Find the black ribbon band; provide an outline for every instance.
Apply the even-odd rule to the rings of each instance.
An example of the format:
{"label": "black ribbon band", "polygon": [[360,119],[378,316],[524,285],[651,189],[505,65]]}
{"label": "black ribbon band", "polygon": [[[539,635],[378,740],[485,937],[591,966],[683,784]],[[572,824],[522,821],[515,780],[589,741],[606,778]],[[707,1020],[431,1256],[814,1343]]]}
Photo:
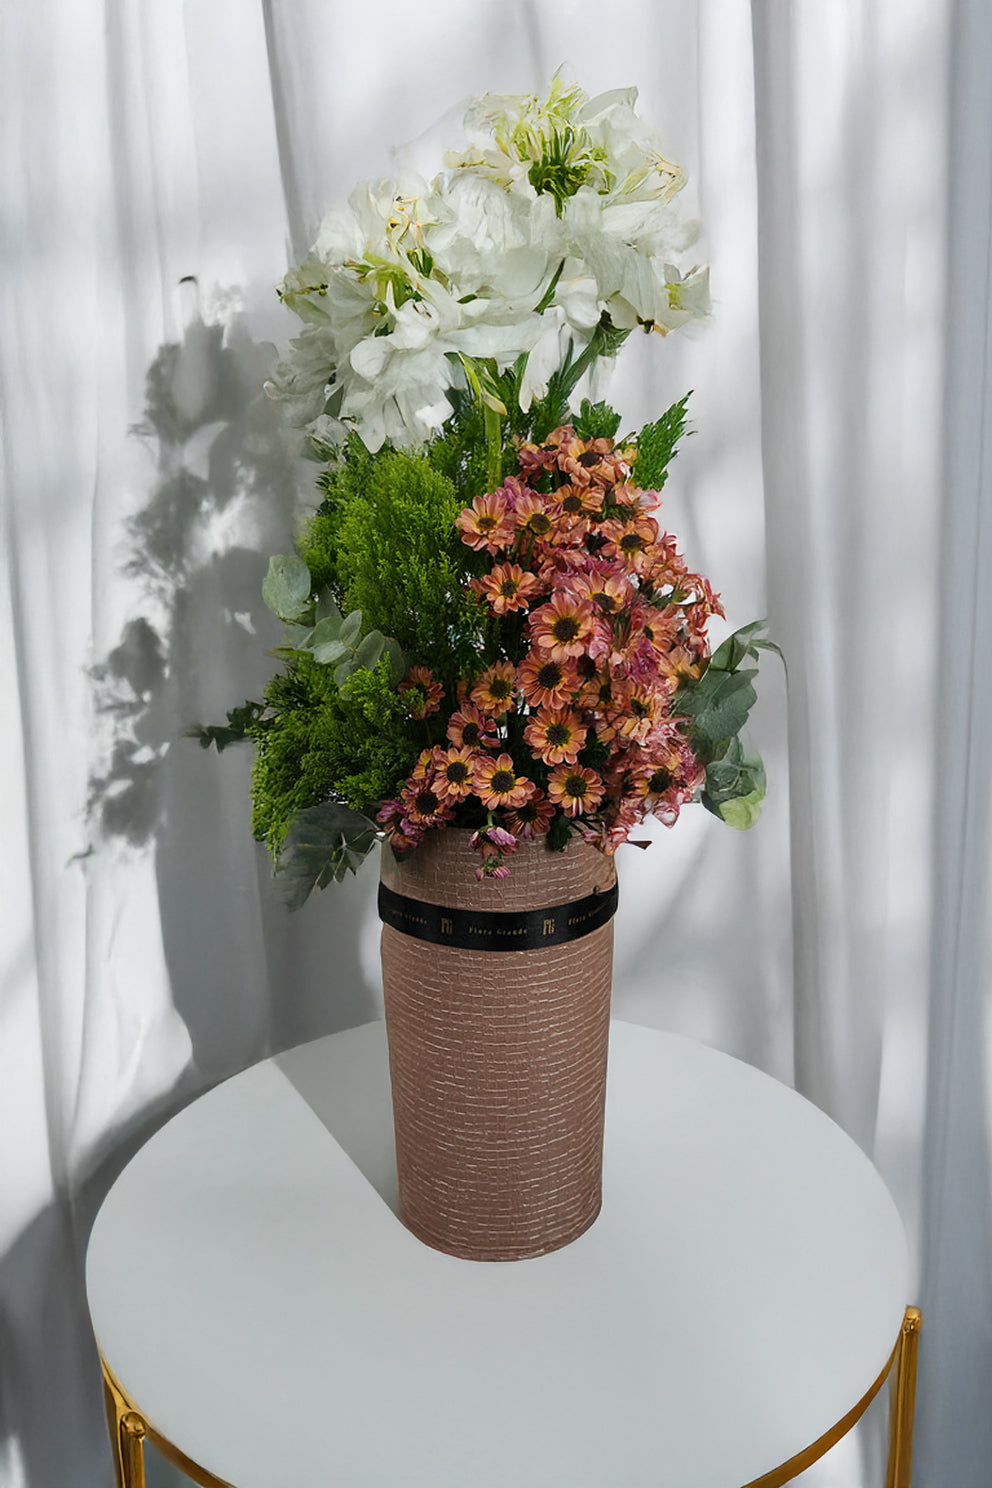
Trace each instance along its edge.
{"label": "black ribbon band", "polygon": [[618,884],[603,893],[595,892],[580,900],[530,911],[514,912],[468,910],[441,906],[399,895],[380,882],[378,901],[379,916],[385,924],[416,939],[457,948],[491,951],[519,951],[566,943],[583,937],[608,922],[617,910]]}

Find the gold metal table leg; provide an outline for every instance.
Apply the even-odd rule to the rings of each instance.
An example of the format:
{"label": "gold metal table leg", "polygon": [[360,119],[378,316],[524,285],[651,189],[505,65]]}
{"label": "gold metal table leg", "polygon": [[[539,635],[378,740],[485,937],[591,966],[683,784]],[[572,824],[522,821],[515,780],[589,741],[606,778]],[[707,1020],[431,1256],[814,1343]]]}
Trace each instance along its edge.
{"label": "gold metal table leg", "polygon": [[129,1403],[102,1358],[104,1394],[118,1488],[145,1488],[143,1444],[147,1431],[145,1422]]}
{"label": "gold metal table leg", "polygon": [[890,1409],[888,1470],[886,1488],[910,1488],[911,1478],[912,1446],[918,1351],[922,1320],[920,1310],[915,1307],[907,1307],[898,1346]]}

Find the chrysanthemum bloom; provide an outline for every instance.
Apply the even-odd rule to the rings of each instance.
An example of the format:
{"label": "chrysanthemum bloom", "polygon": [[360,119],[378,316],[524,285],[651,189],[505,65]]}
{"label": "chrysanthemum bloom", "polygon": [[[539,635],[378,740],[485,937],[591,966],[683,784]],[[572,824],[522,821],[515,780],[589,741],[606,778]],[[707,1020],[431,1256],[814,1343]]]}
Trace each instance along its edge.
{"label": "chrysanthemum bloom", "polygon": [[383,827],[387,841],[396,852],[410,852],[419,845],[423,836],[423,830],[413,825],[407,818],[405,804],[397,798],[383,803],[376,815],[376,821]]}
{"label": "chrysanthemum bloom", "polygon": [[705,657],[700,655],[693,655],[683,642],[677,640],[658,656],[657,664],[660,671],[675,686],[686,680],[695,681],[700,678],[704,669]]}
{"label": "chrysanthemum bloom", "polygon": [[535,708],[560,708],[566,706],[578,686],[578,677],[573,663],[553,659],[545,652],[535,647],[521,663],[518,672],[519,683],[528,704]]}
{"label": "chrysanthemum bloom", "polygon": [[632,516],[628,521],[610,520],[602,523],[598,530],[604,541],[604,556],[614,557],[627,569],[639,572],[648,565],[650,551],[657,538],[658,523],[651,517]]}
{"label": "chrysanthemum bloom", "polygon": [[457,748],[489,747],[499,742],[495,723],[485,715],[471,702],[463,702],[461,707],[451,715],[448,722],[447,735],[450,742]]}
{"label": "chrysanthemum bloom", "polygon": [[618,564],[597,564],[593,570],[577,575],[572,584],[572,592],[580,598],[589,599],[596,611],[609,618],[629,608],[635,597],[636,592],[627,574]]}
{"label": "chrysanthemum bloom", "polygon": [[417,828],[430,828],[444,825],[453,813],[453,804],[439,794],[433,781],[429,779],[414,780],[409,779],[400,793],[407,819]]}
{"label": "chrysanthemum bloom", "polygon": [[566,518],[574,521],[596,515],[601,511],[604,497],[604,489],[589,485],[569,484],[556,489],[555,495],[558,511]]}
{"label": "chrysanthemum bloom", "polygon": [[613,484],[619,479],[623,479],[628,472],[626,465],[616,451],[612,441],[601,437],[590,441],[582,441],[574,438],[561,446],[558,459],[558,468],[577,484]]}
{"label": "chrysanthemum bloom", "polygon": [[407,781],[422,781],[434,772],[436,750],[432,748],[422,750]]}
{"label": "chrysanthemum bloom", "polygon": [[519,534],[528,534],[541,540],[547,538],[554,528],[554,523],[543,498],[538,495],[532,493],[522,498],[517,504],[513,514],[513,519]]}
{"label": "chrysanthemum bloom", "polygon": [[507,503],[498,491],[475,497],[471,506],[462,510],[456,519],[456,525],[464,542],[474,549],[496,553],[513,539],[513,528]]}
{"label": "chrysanthemum bloom", "polygon": [[548,794],[551,800],[570,816],[574,816],[594,811],[603,798],[603,786],[599,775],[589,768],[576,765],[564,764],[557,767],[549,777]]}
{"label": "chrysanthemum bloom", "polygon": [[471,587],[486,598],[497,616],[516,610],[527,610],[530,601],[542,594],[543,586],[535,574],[525,571],[517,564],[498,565],[487,575],[471,581]]}
{"label": "chrysanthemum bloom", "polygon": [[498,717],[514,708],[514,696],[517,684],[515,668],[511,662],[503,661],[494,664],[485,670],[477,680],[472,689],[471,696],[474,703]]}
{"label": "chrysanthemum bloom", "polygon": [[554,660],[563,661],[580,655],[585,651],[594,631],[592,604],[587,600],[578,598],[560,589],[550,600],[532,613],[529,620],[529,631],[533,641]]}
{"label": "chrysanthemum bloom", "polygon": [[520,805],[532,795],[537,787],[526,777],[516,775],[513,760],[509,754],[501,753],[495,760],[487,756],[476,761],[473,778],[473,790],[487,808],[491,810],[499,806],[512,807]]}
{"label": "chrysanthemum bloom", "polygon": [[554,814],[554,807],[544,794],[537,793],[521,805],[506,812],[507,827],[519,838],[530,840],[548,831]]}
{"label": "chrysanthemum bloom", "polygon": [[569,709],[538,710],[530,720],[524,732],[525,740],[547,765],[556,765],[565,762],[574,763],[586,740],[587,731],[578,714]]}
{"label": "chrysanthemum bloom", "polygon": [[513,833],[497,825],[489,825],[472,832],[470,839],[470,846],[483,852],[488,847],[507,853],[511,853],[517,850],[518,846],[516,838]]}
{"label": "chrysanthemum bloom", "polygon": [[475,878],[480,882],[486,879],[504,879],[509,876],[510,870],[504,863],[505,857],[517,851],[519,846],[516,837],[510,832],[499,826],[492,825],[474,832],[470,839],[470,845],[480,853],[482,861],[475,871]]}
{"label": "chrysanthemum bloom", "polygon": [[399,684],[398,690],[413,718],[422,719],[437,711],[444,694],[440,683],[436,682],[428,668],[421,666],[413,666]]}
{"label": "chrysanthemum bloom", "polygon": [[626,681],[614,687],[613,705],[608,715],[608,720],[614,727],[618,736],[624,740],[644,744],[658,723],[666,717],[669,698],[669,688],[653,688],[638,682]]}
{"label": "chrysanthemum bloom", "polygon": [[471,793],[474,769],[478,756],[474,750],[467,748],[453,748],[446,751],[440,748],[435,751],[433,787],[440,798],[450,801],[460,801]]}

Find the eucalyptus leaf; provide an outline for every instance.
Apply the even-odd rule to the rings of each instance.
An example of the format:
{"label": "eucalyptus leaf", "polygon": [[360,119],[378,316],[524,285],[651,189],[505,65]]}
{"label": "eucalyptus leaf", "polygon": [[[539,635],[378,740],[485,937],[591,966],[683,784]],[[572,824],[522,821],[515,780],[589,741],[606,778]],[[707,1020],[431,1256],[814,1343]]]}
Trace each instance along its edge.
{"label": "eucalyptus leaf", "polygon": [[295,554],[270,556],[268,571],[262,585],[262,597],[267,607],[284,620],[290,621],[298,619],[308,608],[311,583],[311,577],[306,564]]}
{"label": "eucalyptus leaf", "polygon": [[764,795],[764,790],[756,790],[750,794],[721,803],[717,809],[717,814],[729,825],[738,830],[747,830],[758,820]]}
{"label": "eucalyptus leaf", "polygon": [[712,757],[724,751],[715,747],[722,741],[728,741],[745,726],[750,711],[756,701],[756,694],[751,682],[757,671],[752,669],[737,672],[715,671],[710,668],[694,687],[679,691],[676,706],[678,711],[690,718],[692,735],[707,747],[704,751]]}
{"label": "eucalyptus leaf", "polygon": [[322,619],[329,618],[341,621],[341,612],[330,590],[325,586],[317,596],[316,605],[316,618],[319,623]]}
{"label": "eucalyptus leaf", "polygon": [[378,829],[373,821],[343,803],[335,802],[310,807],[301,812],[288,832],[276,871],[276,882],[282,900],[289,909],[300,909],[314,889],[326,887],[331,881],[341,881],[347,872],[355,872],[377,839]]}
{"label": "eucalyptus leaf", "polygon": [[376,665],[383,650],[385,639],[381,632],[375,630],[370,632],[361,640],[354,653],[354,664],[356,668],[361,667],[371,669]]}
{"label": "eucalyptus leaf", "polygon": [[333,676],[335,684],[340,688],[344,685],[355,668],[352,656],[349,653],[344,660],[336,667]]}
{"label": "eucalyptus leaf", "polygon": [[341,624],[339,635],[340,640],[346,644],[349,648],[353,646],[360,634],[362,621],[362,610],[355,610],[348,615]]}
{"label": "eucalyptus leaf", "polygon": [[332,665],[339,662],[342,658],[351,655],[348,646],[340,640],[331,640],[318,644],[310,648],[314,658],[319,664]]}
{"label": "eucalyptus leaf", "polygon": [[288,622],[285,628],[283,642],[283,648],[294,650],[305,649],[309,642],[312,632],[310,627],[292,622]]}

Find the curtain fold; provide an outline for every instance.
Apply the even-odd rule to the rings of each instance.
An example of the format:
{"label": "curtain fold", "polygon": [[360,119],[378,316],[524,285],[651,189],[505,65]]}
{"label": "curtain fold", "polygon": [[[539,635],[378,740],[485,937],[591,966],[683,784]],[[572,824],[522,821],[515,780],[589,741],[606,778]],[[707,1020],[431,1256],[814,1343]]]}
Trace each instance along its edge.
{"label": "curtain fold", "polygon": [[[316,503],[312,475],[260,388],[276,351],[295,331],[272,289],[358,179],[437,160],[473,93],[539,90],[558,65],[591,92],[637,83],[640,109],[688,171],[716,299],[712,324],[697,338],[633,338],[606,392],[633,428],[691,389],[694,428],[666,485],[664,515],[696,568],[713,575],[734,626],[767,612],[789,668],[765,661],[752,733],[769,765],[769,804],[755,831],[736,835],[699,810],[623,862],[615,990],[619,1016],[697,1036],[794,1083],[845,1127],[878,1164],[901,1208],[918,1262],[924,1314],[915,1488],[979,1488],[992,1445],[982,1391],[989,1374],[989,717],[981,667],[992,640],[988,515],[990,170],[992,17],[979,0],[840,0],[828,6],[760,0],[616,0],[607,14],[587,0],[329,4],[324,0],[39,1],[0,9],[0,203],[5,227],[0,295],[0,695],[6,700],[0,758],[0,1488],[69,1488],[111,1481],[98,1379],[81,1278],[86,1233],[102,1194],[135,1147],[186,1099],[267,1053],[377,1015],[379,1000],[374,870],[286,916],[248,822],[248,754],[201,752],[183,731],[260,692],[279,630],[259,599],[267,553],[288,550],[299,514]],[[840,1447],[802,1482],[874,1488],[881,1417],[861,1442]]]}

